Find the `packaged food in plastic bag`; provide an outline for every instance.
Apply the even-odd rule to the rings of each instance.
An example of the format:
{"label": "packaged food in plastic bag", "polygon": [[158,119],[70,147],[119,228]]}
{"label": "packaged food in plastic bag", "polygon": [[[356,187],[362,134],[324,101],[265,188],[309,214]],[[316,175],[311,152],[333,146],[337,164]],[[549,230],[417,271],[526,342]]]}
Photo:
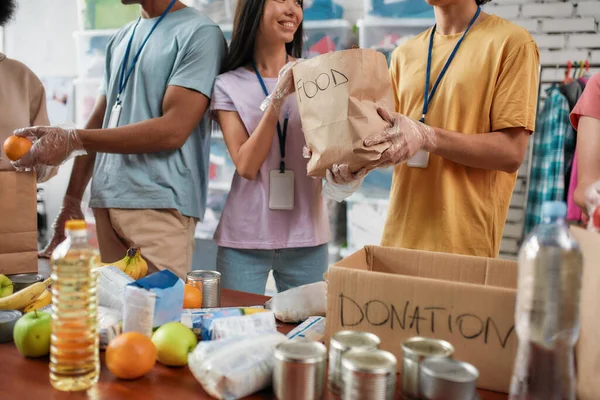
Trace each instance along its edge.
{"label": "packaged food in plastic bag", "polygon": [[105,349],[112,340],[122,333],[122,314],[120,311],[101,306],[98,306],[98,311],[99,345],[101,349]]}
{"label": "packaged food in plastic bag", "polygon": [[134,280],[118,268],[114,266],[107,266],[98,268],[98,278],[97,287],[98,301],[99,305],[105,307],[117,310],[122,312],[123,308],[123,304],[125,287]]}
{"label": "packaged food in plastic bag", "polygon": [[323,281],[298,287],[279,293],[272,297],[264,306],[273,311],[277,319],[283,322],[300,322],[305,320],[312,316],[325,316],[327,304],[327,282]]}
{"label": "packaged food in plastic bag", "polygon": [[273,333],[277,332],[277,328],[274,315],[272,312],[264,310],[265,312],[235,317],[221,318],[214,321],[211,328],[211,340],[228,338],[238,336],[260,333]]}
{"label": "packaged food in plastic bag", "polygon": [[214,398],[232,400],[242,398],[271,386],[274,363],[274,350],[277,345],[287,339],[282,333],[271,333],[270,334],[252,335],[245,338],[236,338],[204,342],[200,342],[194,351],[189,355],[188,364],[193,375],[200,383],[206,392]]}
{"label": "packaged food in plastic bag", "polygon": [[319,316],[313,316],[309,318],[286,335],[289,339],[293,339],[298,338],[307,339],[315,341],[322,341],[325,334],[325,326],[326,318]]}

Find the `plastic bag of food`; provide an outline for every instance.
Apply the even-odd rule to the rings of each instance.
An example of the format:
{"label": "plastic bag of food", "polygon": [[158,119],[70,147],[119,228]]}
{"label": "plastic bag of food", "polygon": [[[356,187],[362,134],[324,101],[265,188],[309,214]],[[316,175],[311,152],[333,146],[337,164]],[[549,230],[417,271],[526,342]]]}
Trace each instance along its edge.
{"label": "plastic bag of food", "polygon": [[289,339],[293,339],[298,338],[307,339],[315,341],[322,341],[325,334],[325,328],[326,318],[319,316],[313,316],[309,318],[286,335]]}
{"label": "plastic bag of food", "polygon": [[97,311],[98,315],[99,341],[99,345],[101,349],[105,349],[112,340],[122,333],[122,313],[119,311],[105,307],[99,306]]}
{"label": "plastic bag of food", "polygon": [[254,335],[244,338],[236,338],[204,342],[200,342],[196,348],[190,355],[188,359],[188,365],[193,375],[200,383],[206,392],[214,398],[232,400],[242,398],[271,386],[274,363],[274,350],[277,345],[287,339],[282,333],[271,333],[269,334]]}
{"label": "plastic bag of food", "polygon": [[123,312],[123,304],[125,287],[134,281],[134,280],[118,268],[113,266],[99,267],[98,270],[97,292],[99,305],[116,310]]}
{"label": "plastic bag of food", "polygon": [[264,306],[273,311],[277,319],[283,322],[300,322],[305,320],[312,316],[325,316],[327,305],[327,282],[323,281],[298,287],[279,293],[272,297]]}

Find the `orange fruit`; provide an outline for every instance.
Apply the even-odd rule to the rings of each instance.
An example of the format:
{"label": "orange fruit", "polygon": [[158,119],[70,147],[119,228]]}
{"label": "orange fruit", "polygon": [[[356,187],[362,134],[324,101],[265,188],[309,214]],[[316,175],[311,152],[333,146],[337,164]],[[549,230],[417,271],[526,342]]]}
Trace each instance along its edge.
{"label": "orange fruit", "polygon": [[150,338],[138,332],[127,332],[118,336],[110,342],[105,351],[105,363],[110,372],[121,379],[136,379],[141,377],[150,371],[154,366],[156,362],[157,350]]}
{"label": "orange fruit", "polygon": [[184,309],[191,308],[202,308],[202,292],[196,287],[189,284],[184,284],[184,296],[183,307]]}
{"label": "orange fruit", "polygon": [[32,142],[25,138],[13,135],[8,137],[5,141],[3,145],[3,150],[9,160],[14,161],[19,159],[28,152],[32,145]]}

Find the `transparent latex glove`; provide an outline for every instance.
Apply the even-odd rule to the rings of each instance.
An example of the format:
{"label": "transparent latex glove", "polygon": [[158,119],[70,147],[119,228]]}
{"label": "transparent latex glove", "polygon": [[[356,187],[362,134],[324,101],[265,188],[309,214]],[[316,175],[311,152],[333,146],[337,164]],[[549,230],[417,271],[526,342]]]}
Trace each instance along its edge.
{"label": "transparent latex glove", "polygon": [[26,171],[37,170],[43,166],[59,166],[67,160],[73,157],[87,154],[83,146],[76,129],[55,127],[31,127],[21,129],[14,131],[14,134],[29,139],[33,144],[29,151],[20,159],[11,163],[18,171]]}
{"label": "transparent latex glove", "polygon": [[283,66],[278,75],[278,81],[275,88],[271,94],[265,98],[260,107],[261,111],[265,111],[269,105],[273,106],[276,112],[279,113],[287,97],[291,94],[295,92],[295,87],[293,75],[293,67],[304,59],[297,59],[297,60],[289,62]]}
{"label": "transparent latex glove", "polygon": [[389,142],[391,146],[382,154],[381,158],[369,166],[369,169],[387,167],[400,164],[407,161],[415,155],[418,151],[423,150],[433,152],[437,147],[435,132],[433,128],[403,115],[398,113],[390,113],[379,107],[378,112],[382,119],[392,125],[382,132],[368,137],[364,142],[365,146],[370,147],[384,143]]}
{"label": "transparent latex glove", "polygon": [[600,181],[597,181],[586,189],[584,194],[586,202],[587,210],[589,216],[589,220],[587,220],[588,229],[594,231],[600,232]]}
{"label": "transparent latex glove", "polygon": [[75,219],[79,219],[83,220],[84,218],[81,205],[81,200],[67,195],[63,199],[63,204],[52,226],[53,234],[50,241],[46,247],[46,248],[39,252],[38,257],[49,259],[56,246],[65,240],[65,224],[68,220]]}
{"label": "transparent latex glove", "polygon": [[[367,173],[367,169],[363,168],[354,173],[351,172],[347,164],[334,164],[331,169],[327,169],[326,174],[325,183],[323,187],[323,195],[338,202],[345,200],[359,189]],[[310,158],[312,153],[305,145],[302,150],[304,158]]]}
{"label": "transparent latex glove", "polygon": [[57,175],[59,167],[47,166],[41,166],[36,170],[37,176],[37,181],[38,183],[42,183],[47,181],[56,175]]}

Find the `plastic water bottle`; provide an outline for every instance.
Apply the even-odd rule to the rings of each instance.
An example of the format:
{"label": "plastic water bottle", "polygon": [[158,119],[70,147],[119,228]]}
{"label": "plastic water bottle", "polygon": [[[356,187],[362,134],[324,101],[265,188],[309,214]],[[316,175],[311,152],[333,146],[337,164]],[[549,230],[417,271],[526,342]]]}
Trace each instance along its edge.
{"label": "plastic water bottle", "polygon": [[50,357],[50,382],[54,388],[64,391],[73,391],[86,390],[98,381],[100,368],[96,286],[97,276],[95,269],[96,251],[88,242],[86,224],[84,220],[70,220],[65,224],[67,238],[52,253],[52,327]]}
{"label": "plastic water bottle", "polygon": [[583,259],[578,244],[570,234],[565,219],[567,208],[563,202],[548,202],[543,204],[542,213],[542,223],[536,227],[523,244],[519,254],[519,270],[517,300],[515,317],[517,334],[519,343],[510,392],[510,400],[576,400],[576,383],[574,365],[574,346],[579,336],[579,307]]}

